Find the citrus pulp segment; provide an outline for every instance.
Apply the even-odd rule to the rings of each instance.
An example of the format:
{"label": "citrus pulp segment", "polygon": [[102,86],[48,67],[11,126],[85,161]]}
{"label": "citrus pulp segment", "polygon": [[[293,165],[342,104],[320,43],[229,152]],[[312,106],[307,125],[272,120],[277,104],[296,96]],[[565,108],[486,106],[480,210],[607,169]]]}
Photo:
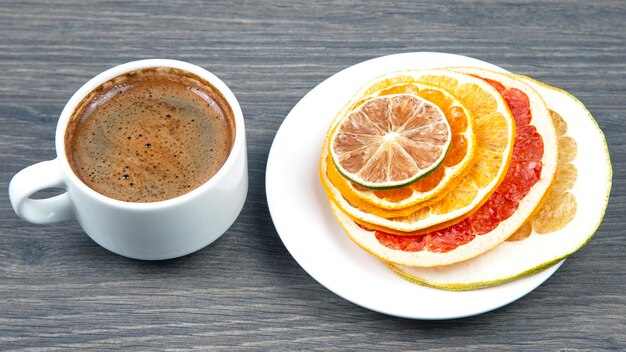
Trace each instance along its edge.
{"label": "citrus pulp segment", "polygon": [[[322,183],[326,183],[329,197],[346,213],[356,221],[365,226],[401,234],[412,234],[416,231],[424,231],[434,226],[453,221],[460,221],[462,217],[484,203],[505,176],[513,148],[515,133],[515,122],[503,98],[493,87],[483,80],[467,75],[445,70],[422,70],[418,71],[406,71],[379,78],[380,82],[395,81],[410,81],[437,85],[441,88],[446,89],[466,107],[474,117],[476,125],[476,152],[474,158],[475,162],[469,165],[467,172],[456,186],[448,192],[449,196],[429,205],[420,208],[408,215],[389,219],[360,209],[347,201],[340,192],[327,178],[327,166],[325,162],[327,147],[323,148],[321,161]],[[373,85],[357,96],[367,95],[379,90],[387,84],[381,82],[381,86]],[[331,129],[338,124],[336,120],[331,127]]]}
{"label": "citrus pulp segment", "polygon": [[[441,166],[425,177],[408,186],[391,190],[383,190],[377,191],[366,189],[355,184],[346,179],[331,165],[327,165],[328,176],[331,182],[349,203],[362,210],[385,217],[394,217],[408,215],[418,208],[426,205],[426,201],[434,201],[443,196],[460,181],[467,167],[473,159],[476,148],[475,123],[469,111],[447,91],[433,86],[408,82],[389,86],[382,90],[372,93],[370,97],[381,96],[389,94],[408,93],[414,94],[430,101],[439,107],[444,113],[451,128],[452,136],[450,148]],[[327,163],[332,161],[327,159]]]}
{"label": "citrus pulp segment", "polygon": [[344,116],[331,136],[329,150],[334,163],[340,173],[353,182],[363,187],[375,189],[389,189],[405,186],[427,175],[443,162],[451,142],[451,128],[442,110],[434,104],[415,95],[407,94],[397,94],[371,98]]}
{"label": "citrus pulp segment", "polygon": [[[574,218],[576,212],[577,206],[576,198],[568,191],[574,186],[578,173],[578,171],[574,163],[577,153],[577,144],[575,140],[567,134],[567,124],[561,115],[555,111],[551,110],[551,115],[557,129],[557,134],[559,141],[559,154],[556,178],[554,183],[548,192],[542,204],[535,213],[527,222],[536,233],[541,234],[551,233],[564,227]],[[514,234],[513,240],[519,240],[525,238],[520,234]],[[530,235],[530,231],[528,231],[526,237]]]}
{"label": "citrus pulp segment", "polygon": [[463,262],[437,268],[422,268],[389,264],[394,271],[411,281],[424,285],[447,290],[467,290],[498,285],[543,270],[575,252],[589,241],[600,224],[607,205],[611,186],[612,171],[608,149],[604,135],[591,115],[580,101],[566,92],[526,77],[516,75],[515,77],[530,85],[541,94],[549,108],[562,117],[562,123],[555,122],[557,134],[570,136],[578,145],[576,157],[571,161],[566,174],[557,171],[557,178],[552,189],[562,182],[560,175],[570,179],[573,175],[572,168],[578,169],[573,180],[568,179],[565,186],[570,194],[576,201],[578,208],[571,220],[558,230],[545,234],[538,234],[527,221],[516,233],[521,237],[503,243],[488,252]]}

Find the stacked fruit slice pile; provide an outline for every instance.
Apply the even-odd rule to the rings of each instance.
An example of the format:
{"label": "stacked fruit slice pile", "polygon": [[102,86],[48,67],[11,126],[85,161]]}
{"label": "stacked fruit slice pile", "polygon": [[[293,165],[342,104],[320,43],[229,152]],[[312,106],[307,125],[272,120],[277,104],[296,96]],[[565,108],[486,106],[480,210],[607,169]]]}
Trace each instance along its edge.
{"label": "stacked fruit slice pile", "polygon": [[604,136],[589,113],[578,100],[565,92],[522,76],[476,68],[456,68],[396,72],[381,77],[363,87],[332,121],[320,157],[320,178],[328,196],[331,209],[346,233],[355,243],[382,261],[398,274],[417,283],[450,290],[463,290],[490,286],[532,273],[547,267],[576,251],[590,239],[601,221],[607,203],[611,180],[611,168]]}

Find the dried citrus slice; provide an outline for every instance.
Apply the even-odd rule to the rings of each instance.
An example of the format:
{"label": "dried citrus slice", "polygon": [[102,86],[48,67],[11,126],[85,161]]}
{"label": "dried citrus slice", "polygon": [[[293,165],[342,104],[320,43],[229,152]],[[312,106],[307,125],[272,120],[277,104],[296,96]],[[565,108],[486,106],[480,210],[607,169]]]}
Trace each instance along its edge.
{"label": "dried citrus slice", "polygon": [[443,162],[451,142],[451,129],[444,113],[438,106],[417,96],[409,94],[398,94],[371,98],[344,116],[332,134],[329,148],[332,159],[339,172],[351,181],[363,187],[374,189],[389,189],[405,186],[427,175]]}
{"label": "dried citrus slice", "polygon": [[[449,151],[440,167],[427,176],[408,186],[391,190],[369,190],[355,184],[346,179],[331,165],[327,165],[328,176],[331,182],[348,202],[362,210],[385,217],[393,217],[409,215],[418,208],[426,205],[425,200],[432,202],[442,197],[460,181],[464,171],[473,159],[476,148],[475,124],[470,112],[455,98],[448,92],[438,87],[412,82],[412,77],[405,77],[405,81],[401,82],[395,79],[392,84],[370,94],[369,97],[382,96],[391,94],[410,93],[421,97],[430,101],[443,111],[451,127],[452,137]],[[332,162],[328,158],[327,163]],[[368,100],[365,98],[360,101]]]}
{"label": "dried citrus slice", "polygon": [[333,204],[331,207],[350,238],[360,246],[383,261],[390,263],[413,266],[434,266],[445,265],[469,259],[493,248],[505,240],[525,222],[537,207],[552,183],[556,172],[557,158],[557,141],[555,129],[549,112],[539,94],[522,82],[501,73],[475,69],[462,70],[496,81],[501,87],[503,96],[513,95],[520,106],[509,103],[514,113],[515,119],[519,125],[511,165],[503,182],[484,205],[480,206],[471,216],[444,228],[421,235],[395,235],[383,230],[374,231],[353,222]]}
{"label": "dried citrus slice", "polygon": [[[411,234],[416,231],[425,231],[437,225],[448,226],[450,221],[457,221],[485,202],[505,176],[513,148],[515,133],[515,123],[505,101],[495,88],[485,81],[468,75],[446,70],[422,70],[397,73],[396,75],[407,76],[413,81],[436,85],[450,92],[467,108],[474,117],[476,128],[475,132],[477,145],[473,163],[467,168],[467,172],[455,188],[451,190],[446,197],[430,205],[420,208],[406,216],[389,219],[360,209],[347,201],[336,187],[328,180],[327,173],[328,166],[325,161],[327,150],[326,145],[322,151],[321,168],[322,182],[330,198],[347,214],[356,221],[369,228],[393,232],[399,234]],[[383,82],[389,78],[382,77]]]}
{"label": "dried citrus slice", "polygon": [[558,113],[567,125],[556,124],[557,133],[561,136],[567,135],[576,142],[578,151],[575,158],[569,163],[578,170],[573,180],[569,169],[565,174],[557,170],[557,178],[552,189],[562,182],[561,176],[569,179],[565,181],[569,194],[577,200],[578,208],[573,217],[564,227],[546,234],[538,234],[528,222],[516,233],[522,237],[515,242],[505,242],[488,252],[463,262],[436,268],[422,268],[392,265],[392,269],[411,281],[424,285],[450,290],[466,290],[492,286],[540,271],[556,263],[580,249],[589,241],[601,223],[608,202],[612,179],[612,170],[606,141],[602,132],[594,119],[581,102],[567,92],[544,84],[526,77],[515,75],[539,92],[550,109]]}

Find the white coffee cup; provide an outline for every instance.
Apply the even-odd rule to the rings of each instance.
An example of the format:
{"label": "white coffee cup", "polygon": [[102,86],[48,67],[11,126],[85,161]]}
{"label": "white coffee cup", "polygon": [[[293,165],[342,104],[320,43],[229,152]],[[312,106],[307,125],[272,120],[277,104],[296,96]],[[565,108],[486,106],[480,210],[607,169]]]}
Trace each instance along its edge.
{"label": "white coffee cup", "polygon": [[[38,224],[45,224],[76,219],[84,230],[94,241],[112,252],[135,259],[158,260],[182,256],[201,249],[216,240],[234,223],[244,204],[248,187],[247,154],[243,114],[236,98],[229,88],[215,75],[195,65],[175,60],[151,59],[131,62],[114,67],[96,76],[79,89],[72,97],[63,110],[57,125],[55,142],[57,159],[41,162],[26,168],[15,175],[9,184],[9,196],[15,212],[26,221]],[[184,70],[204,79],[221,92],[232,109],[235,122],[235,136],[232,149],[226,161],[215,175],[196,189],[175,198],[151,203],[131,203],[109,198],[91,189],[81,181],[71,169],[65,151],[65,133],[70,117],[80,102],[93,90],[104,82],[130,71],[150,67],[169,67]],[[35,192],[50,188],[64,188],[66,193],[46,199],[29,199]]]}

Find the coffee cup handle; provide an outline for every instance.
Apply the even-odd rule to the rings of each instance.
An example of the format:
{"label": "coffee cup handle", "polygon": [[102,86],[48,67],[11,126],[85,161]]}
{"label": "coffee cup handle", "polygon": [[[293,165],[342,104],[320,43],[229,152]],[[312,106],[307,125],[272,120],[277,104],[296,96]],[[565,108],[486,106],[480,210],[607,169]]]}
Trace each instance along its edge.
{"label": "coffee cup handle", "polygon": [[29,197],[38,191],[50,188],[66,188],[65,179],[57,159],[38,163],[30,166],[17,173],[12,179],[9,185],[9,195],[12,206],[17,215],[23,219],[32,223],[39,224],[46,224],[70,220],[75,218],[71,200],[68,192],[50,198],[42,199],[30,199]]}

